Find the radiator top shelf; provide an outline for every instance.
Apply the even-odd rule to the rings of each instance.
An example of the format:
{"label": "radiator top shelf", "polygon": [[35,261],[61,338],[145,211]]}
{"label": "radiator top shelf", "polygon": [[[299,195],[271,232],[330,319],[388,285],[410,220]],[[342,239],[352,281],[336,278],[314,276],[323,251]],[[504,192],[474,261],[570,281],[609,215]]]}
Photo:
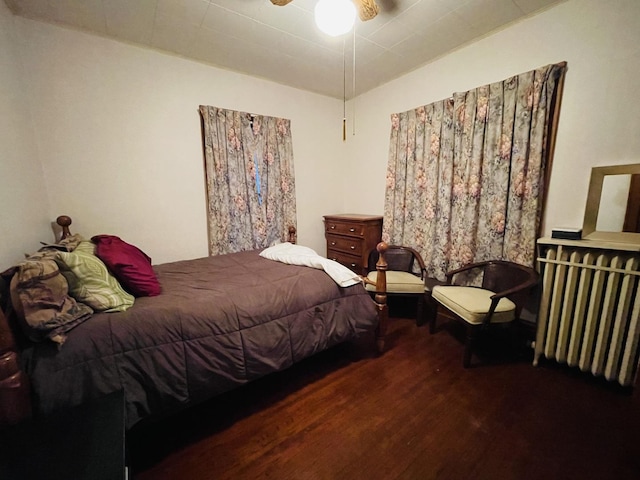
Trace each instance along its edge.
{"label": "radiator top shelf", "polygon": [[577,240],[570,240],[546,237],[537,240],[538,245],[549,245],[570,246],[582,248],[588,248],[635,252],[640,252],[640,244],[636,243],[620,242],[587,239]]}

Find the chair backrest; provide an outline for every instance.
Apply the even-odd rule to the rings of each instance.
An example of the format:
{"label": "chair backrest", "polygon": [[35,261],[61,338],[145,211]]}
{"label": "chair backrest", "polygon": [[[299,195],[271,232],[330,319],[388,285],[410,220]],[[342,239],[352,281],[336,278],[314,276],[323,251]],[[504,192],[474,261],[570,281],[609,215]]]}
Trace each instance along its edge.
{"label": "chair backrest", "polygon": [[[538,278],[538,274],[533,268],[521,265],[513,262],[497,260],[491,261],[485,266],[482,287],[495,292],[500,292],[529,283],[533,287],[537,282]],[[517,306],[518,315],[526,302],[530,294],[530,289],[527,289],[508,296]]]}
{"label": "chair backrest", "polygon": [[484,269],[484,273],[482,287],[495,292],[507,290],[514,287],[537,279],[537,274],[534,269],[515,263],[507,261],[500,261],[496,260],[488,263]]}
{"label": "chair backrest", "polygon": [[[388,266],[388,270],[393,271],[413,272],[416,255],[415,251],[409,247],[389,245],[385,255]],[[370,251],[368,259],[368,271],[375,271],[379,255],[376,249]]]}

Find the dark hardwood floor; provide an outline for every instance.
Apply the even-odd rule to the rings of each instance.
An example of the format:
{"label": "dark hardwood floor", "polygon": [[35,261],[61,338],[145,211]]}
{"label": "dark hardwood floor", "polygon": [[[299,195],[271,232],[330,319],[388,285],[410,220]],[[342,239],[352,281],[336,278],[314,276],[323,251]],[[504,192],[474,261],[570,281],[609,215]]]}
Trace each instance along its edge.
{"label": "dark hardwood floor", "polygon": [[533,368],[529,351],[506,354],[494,337],[485,339],[472,369],[462,369],[462,346],[457,323],[447,323],[432,336],[426,326],[418,328],[408,314],[392,320],[389,350],[379,358],[372,353],[372,338],[341,345],[313,357],[282,373],[278,373],[156,423],[136,428],[128,434],[129,461],[133,480],[188,479],[432,479],[635,479],[640,479],[640,393],[548,361]]}

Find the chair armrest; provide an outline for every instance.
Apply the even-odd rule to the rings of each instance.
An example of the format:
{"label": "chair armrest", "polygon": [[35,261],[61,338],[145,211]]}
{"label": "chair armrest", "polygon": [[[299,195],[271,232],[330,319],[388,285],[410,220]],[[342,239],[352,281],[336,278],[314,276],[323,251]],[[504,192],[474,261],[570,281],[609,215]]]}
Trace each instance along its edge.
{"label": "chair armrest", "polygon": [[493,298],[499,299],[517,293],[521,292],[533,287],[537,284],[539,280],[537,278],[533,278],[524,283],[512,288],[500,292],[496,292],[490,299],[495,299]]}
{"label": "chair armrest", "polygon": [[410,247],[403,247],[408,250],[413,254],[415,259],[420,267],[421,277],[424,281],[426,278],[426,267],[425,263],[420,254],[418,251]]}
{"label": "chair armrest", "polygon": [[490,297],[491,301],[491,304],[489,309],[482,322],[483,328],[490,324],[491,320],[492,317],[498,304],[502,297],[498,297],[497,295],[493,295],[495,296]]}
{"label": "chair armrest", "polygon": [[426,270],[426,267],[424,262],[419,252],[413,248],[408,246],[402,246],[402,248],[411,252],[418,263],[421,269],[422,270]]}
{"label": "chair armrest", "polygon": [[465,266],[450,271],[445,274],[447,283],[447,285],[451,285],[453,277],[457,274],[473,269],[478,268],[483,268],[487,266],[491,261],[483,261],[479,262],[465,265]]}
{"label": "chair armrest", "polygon": [[366,284],[373,285],[375,286],[376,284],[376,282],[371,281],[368,277],[360,275],[359,276],[359,277],[365,285]]}
{"label": "chair armrest", "polygon": [[[492,316],[498,303],[501,299],[517,293],[523,292],[533,287],[538,283],[539,279],[537,278],[531,278],[525,282],[515,287],[496,293],[490,297],[491,301],[491,305],[489,310],[483,322],[485,326],[489,324]],[[519,316],[521,307],[516,306],[516,315]]]}

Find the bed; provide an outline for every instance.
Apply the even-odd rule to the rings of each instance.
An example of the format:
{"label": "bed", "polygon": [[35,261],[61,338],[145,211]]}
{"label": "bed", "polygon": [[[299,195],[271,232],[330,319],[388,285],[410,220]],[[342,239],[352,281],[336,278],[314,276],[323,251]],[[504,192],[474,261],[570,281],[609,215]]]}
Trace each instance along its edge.
{"label": "bed", "polygon": [[[375,331],[375,349],[384,351],[387,320],[384,252],[387,244],[381,243],[377,293],[374,300],[361,284],[341,288],[324,270],[278,262],[262,257],[259,250],[154,265],[153,269],[162,288],[160,295],[139,297],[126,311],[94,313],[67,331],[62,346],[48,340],[32,341],[26,338],[4,291],[4,316],[0,310],[0,422],[13,423],[31,414],[45,414],[120,390],[124,391],[128,429],[143,420],[165,415],[203,401],[276,371],[280,371],[303,359],[337,344]],[[69,234],[65,217],[61,217],[64,236]]]}

